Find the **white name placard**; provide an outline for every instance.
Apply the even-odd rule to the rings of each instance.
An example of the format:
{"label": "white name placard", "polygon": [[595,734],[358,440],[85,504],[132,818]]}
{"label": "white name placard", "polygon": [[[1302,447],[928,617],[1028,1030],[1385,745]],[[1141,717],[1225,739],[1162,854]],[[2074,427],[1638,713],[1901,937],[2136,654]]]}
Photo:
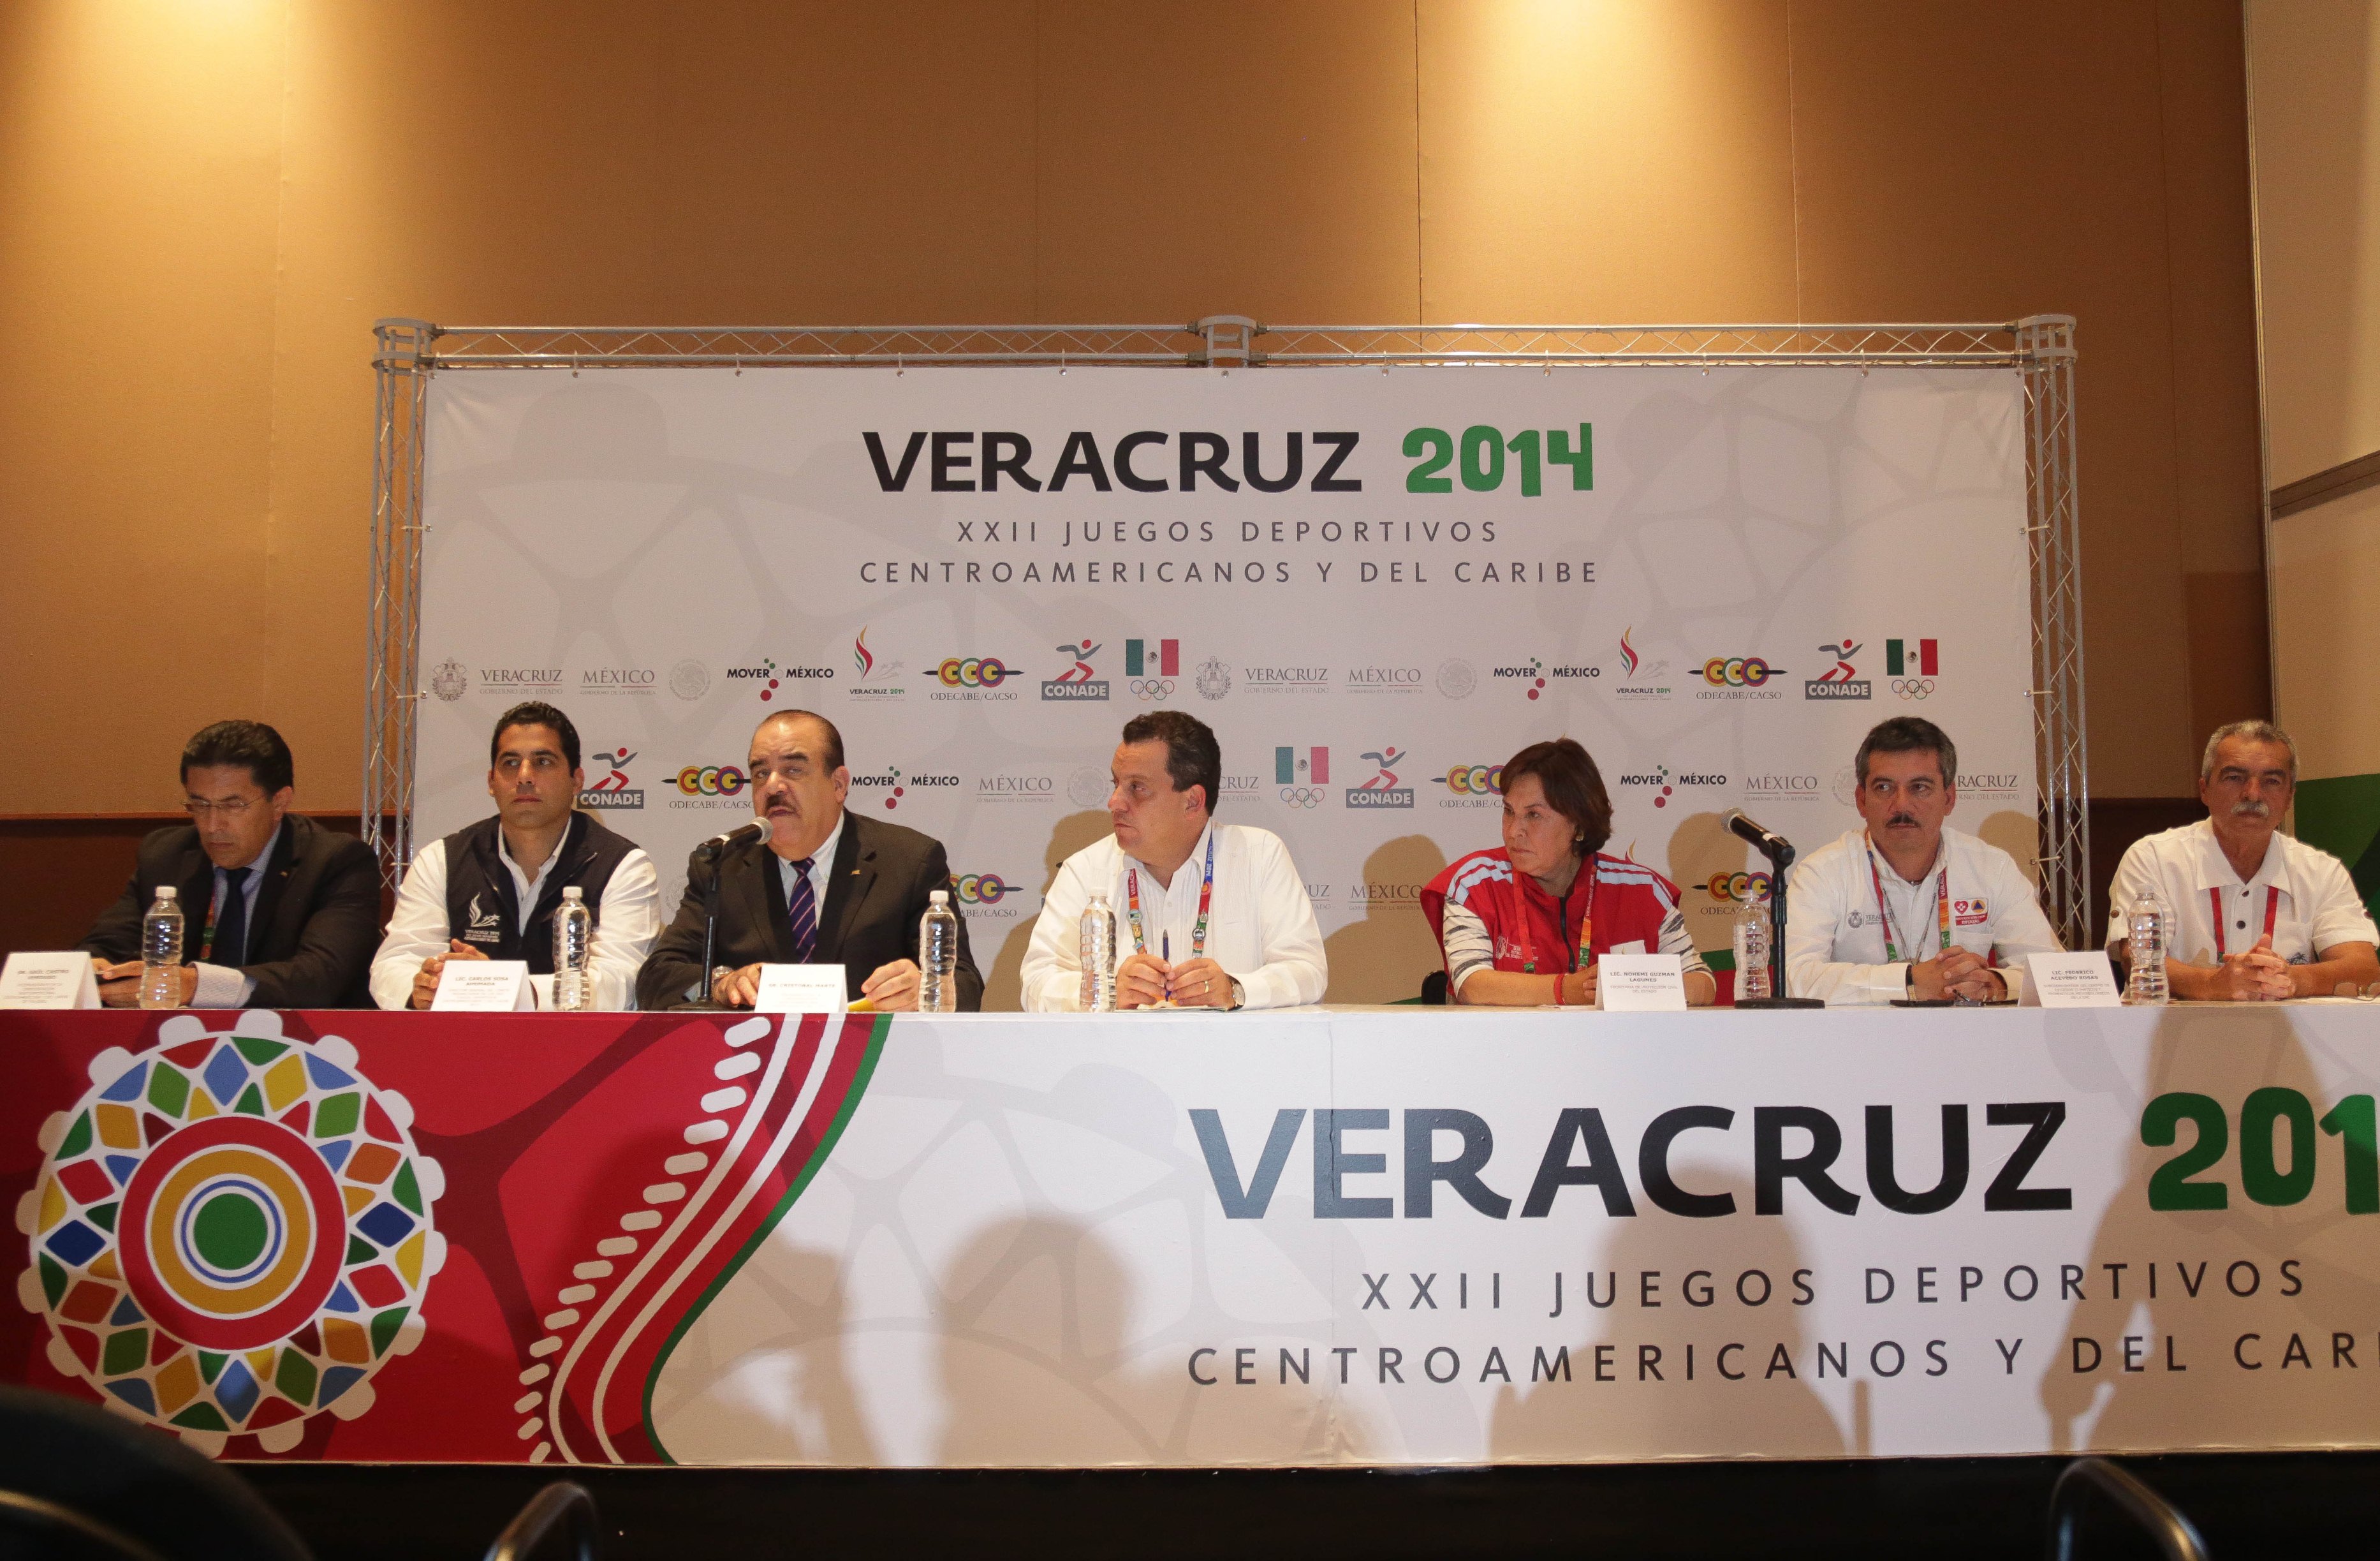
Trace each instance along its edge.
{"label": "white name placard", "polygon": [[1679,958],[1675,954],[1607,953],[1597,959],[1597,1006],[1605,1010],[1624,1012],[1682,1011],[1687,1006]]}
{"label": "white name placard", "polygon": [[2071,953],[2035,953],[2027,956],[2022,1006],[2065,1008],[2120,1006],[2121,1001],[2107,955],[2102,950]]}
{"label": "white name placard", "polygon": [[0,970],[0,1008],[27,1009],[94,1009],[100,1007],[91,956],[81,952],[57,953],[18,952],[7,955],[5,970]]}
{"label": "white name placard", "polygon": [[754,1009],[765,1013],[844,1013],[847,1006],[845,968],[841,964],[763,964]]}
{"label": "white name placard", "polygon": [[443,966],[431,1006],[432,1012],[506,1012],[529,1010],[533,1006],[527,961],[450,959]]}

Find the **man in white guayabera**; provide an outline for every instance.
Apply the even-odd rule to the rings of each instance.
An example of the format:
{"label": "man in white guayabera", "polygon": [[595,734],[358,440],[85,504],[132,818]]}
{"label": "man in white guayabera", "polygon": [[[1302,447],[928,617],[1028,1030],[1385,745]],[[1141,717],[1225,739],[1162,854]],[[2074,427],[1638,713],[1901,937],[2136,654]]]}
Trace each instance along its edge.
{"label": "man in white guayabera", "polygon": [[1092,895],[1104,896],[1118,919],[1116,998],[1119,1007],[1279,1007],[1319,1002],[1328,982],[1323,939],[1301,879],[1281,838],[1258,827],[1214,823],[1212,813],[1220,776],[1220,747],[1211,729],[1187,713],[1160,709],[1128,722],[1113,759],[1109,809],[1113,835],[1067,858],[1047,895],[1022,967],[1023,1005],[1027,1011],[1071,1011],[1082,1007],[1079,921]]}
{"label": "man in white guayabera", "polygon": [[2363,987],[2380,980],[2374,924],[2339,859],[2278,831],[2293,799],[2298,759],[2290,738],[2269,722],[2243,720],[2215,730],[2203,752],[2199,795],[2210,816],[2194,823],[2143,837],[2125,851],[2110,888],[2109,951],[2123,957],[2131,911],[2154,888],[2174,919],[2168,936],[2167,973],[2172,996],[2189,1000],[2252,1001],[2332,995],[2343,982]]}
{"label": "man in white guayabera", "polygon": [[1918,717],[1897,717],[1879,724],[1864,738],[1854,760],[1863,827],[1822,847],[1793,869],[1790,883],[1787,970],[1791,994],[1837,1006],[1885,1004],[1895,1000],[1991,1002],[2017,996],[2022,978],[2015,967],[2027,953],[2058,951],[2060,945],[2020,867],[2007,852],[1946,825],[1958,799],[1956,748],[1938,726]]}

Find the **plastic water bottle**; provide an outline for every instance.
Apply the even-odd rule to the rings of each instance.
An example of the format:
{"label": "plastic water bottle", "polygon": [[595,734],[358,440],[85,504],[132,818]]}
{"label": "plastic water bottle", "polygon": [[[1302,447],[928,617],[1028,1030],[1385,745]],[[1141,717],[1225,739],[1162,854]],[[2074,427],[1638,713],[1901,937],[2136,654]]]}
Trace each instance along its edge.
{"label": "plastic water bottle", "polygon": [[2153,891],[2131,908],[2126,918],[2130,971],[2124,1000],[2127,1005],[2166,1005],[2169,996],[2166,962],[2173,915],[2160,896]]}
{"label": "plastic water bottle", "polygon": [[958,932],[958,921],[946,890],[937,889],[929,893],[929,906],[920,923],[918,964],[921,975],[917,1011],[929,1013],[950,1013],[957,1010],[957,984],[955,980]]}
{"label": "plastic water bottle", "polygon": [[175,886],[159,886],[154,902],[143,917],[141,938],[142,970],[138,993],[140,1006],[150,1009],[176,1008],[182,1006],[182,980],[181,971],[186,923]]}
{"label": "plastic water bottle", "polygon": [[1080,1005],[1084,1011],[1107,1012],[1116,1009],[1117,933],[1114,913],[1103,896],[1092,896],[1080,917],[1078,946],[1081,970]]}
{"label": "plastic water bottle", "polygon": [[553,1007],[556,1012],[589,1011],[595,1006],[591,974],[591,945],[593,920],[579,886],[565,886],[562,902],[553,918]]}
{"label": "plastic water bottle", "polygon": [[1738,908],[1732,930],[1736,1003],[1773,997],[1771,988],[1769,913],[1766,900],[1748,898]]}

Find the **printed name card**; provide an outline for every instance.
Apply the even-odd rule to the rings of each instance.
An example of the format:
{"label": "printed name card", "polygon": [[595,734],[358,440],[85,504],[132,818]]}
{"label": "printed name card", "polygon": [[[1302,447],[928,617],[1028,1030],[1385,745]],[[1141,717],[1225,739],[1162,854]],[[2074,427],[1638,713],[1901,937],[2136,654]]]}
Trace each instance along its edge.
{"label": "printed name card", "polygon": [[0,975],[0,1009],[96,1009],[102,1006],[97,992],[92,958],[88,953],[43,953],[19,952],[9,954]]}
{"label": "printed name card", "polygon": [[847,1006],[845,967],[839,964],[763,964],[754,1007],[756,1012],[796,1014],[844,1014]]}
{"label": "printed name card", "polygon": [[531,1010],[533,1003],[527,961],[449,959],[442,969],[439,985],[433,996],[431,1010],[444,1012],[505,1012]]}
{"label": "printed name card", "polygon": [[1597,959],[1597,1006],[1607,1011],[1682,1011],[1687,1007],[1681,962],[1675,954],[1607,953]]}
{"label": "printed name card", "polygon": [[2027,956],[2027,968],[2021,1002],[2022,1006],[2064,1008],[2120,1006],[2121,1000],[2109,960],[2104,950],[2071,953],[2037,953]]}

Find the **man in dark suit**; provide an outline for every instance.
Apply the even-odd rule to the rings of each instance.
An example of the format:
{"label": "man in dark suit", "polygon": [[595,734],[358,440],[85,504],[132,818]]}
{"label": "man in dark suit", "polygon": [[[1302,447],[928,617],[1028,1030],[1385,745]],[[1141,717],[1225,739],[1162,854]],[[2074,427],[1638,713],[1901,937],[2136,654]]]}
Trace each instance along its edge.
{"label": "man in dark suit", "polygon": [[174,886],[186,919],[182,1002],[194,1007],[370,1007],[366,979],[378,937],[379,886],[373,856],[360,839],[329,832],[291,809],[295,765],[285,740],[269,725],[236,720],[213,724],[193,736],[181,755],[181,775],[192,824],[163,827],[144,838],[124,895],[100,917],[79,947],[94,956],[102,1002],[113,1007],[136,1004],[141,922],[161,884]]}
{"label": "man in dark suit", "polygon": [[[850,781],[840,734],[829,720],[808,712],[786,711],[767,717],[754,735],[748,758],[759,837],[731,844],[711,861],[709,848],[697,848],[675,920],[655,943],[638,977],[638,1006],[648,1010],[684,1006],[708,993],[710,1002],[728,1008],[752,1006],[763,963],[841,963],[846,967],[847,994],[888,1012],[916,1009],[921,975],[915,957],[930,892],[953,888],[942,845],[914,830],[854,815],[844,810]],[[979,1010],[983,987],[960,919],[955,975],[959,1010]],[[717,883],[716,944],[708,978],[703,966],[707,893]]]}

